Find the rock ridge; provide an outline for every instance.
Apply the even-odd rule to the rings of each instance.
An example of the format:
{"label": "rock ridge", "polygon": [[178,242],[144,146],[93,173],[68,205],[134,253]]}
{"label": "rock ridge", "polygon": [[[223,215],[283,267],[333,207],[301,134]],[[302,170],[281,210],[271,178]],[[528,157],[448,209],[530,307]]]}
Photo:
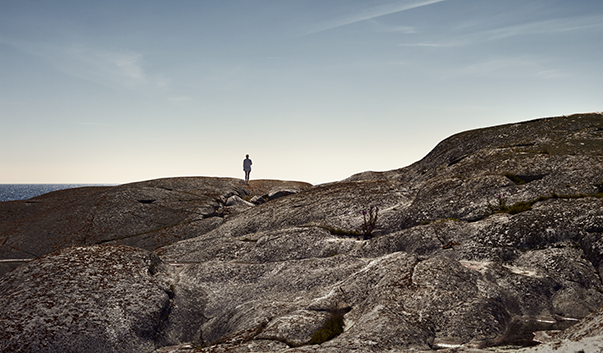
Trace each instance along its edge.
{"label": "rock ridge", "polygon": [[[88,187],[56,191],[27,200],[0,202],[0,259],[23,259],[34,258],[67,246],[103,244],[122,244],[150,250],[192,237],[215,228],[228,218],[253,206],[242,199],[256,196],[268,199],[271,192],[286,189],[293,193],[309,188],[311,184],[300,182],[268,180],[252,180],[248,186],[242,180],[229,178],[189,177],[161,179],[139,182],[111,187]],[[13,264],[4,263],[0,270],[0,276],[20,263]],[[236,197],[244,202],[228,204],[228,199]]]}
{"label": "rock ridge", "polygon": [[[129,184],[112,189],[91,189],[44,196],[25,202],[0,205],[0,236],[5,236],[4,258],[27,257],[57,246],[61,249],[36,259],[0,277],[0,304],[1,326],[0,351],[28,351],[17,344],[33,336],[28,349],[52,352],[73,345],[86,348],[97,343],[104,351],[129,352],[433,352],[482,352],[505,341],[518,321],[579,322],[562,332],[539,332],[540,345],[532,348],[506,347],[523,352],[551,352],[560,347],[568,351],[603,351],[602,314],[603,292],[603,113],[589,113],[535,120],[463,132],[444,140],[421,160],[405,168],[384,172],[364,172],[334,183],[313,186],[297,182],[251,181],[249,186],[234,178],[172,178]],[[90,296],[111,304],[117,290],[125,304],[83,306],[78,289],[61,300],[47,294],[72,286],[87,289]],[[55,243],[43,242],[25,247],[26,239],[39,239],[37,232],[66,226],[71,233]],[[80,317],[81,324],[34,310],[48,302]],[[367,234],[363,213],[373,207],[379,208],[376,226]],[[98,288],[80,275],[92,272],[110,281],[110,287]],[[52,327],[83,336],[70,342],[59,334],[47,339]],[[72,210],[69,215],[42,210],[60,201]],[[31,288],[37,277],[48,281],[46,288]],[[101,318],[113,335],[95,325],[95,318]],[[88,221],[75,223],[72,214]],[[19,294],[30,293],[26,303]],[[112,266],[123,266],[115,275]]]}

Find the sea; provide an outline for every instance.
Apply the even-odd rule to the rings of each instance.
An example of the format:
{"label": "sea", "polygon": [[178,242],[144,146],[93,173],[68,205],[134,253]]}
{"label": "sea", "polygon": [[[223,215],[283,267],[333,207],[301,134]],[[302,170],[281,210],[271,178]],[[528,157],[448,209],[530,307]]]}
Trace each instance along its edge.
{"label": "sea", "polygon": [[54,191],[72,188],[91,186],[113,186],[117,184],[0,184],[0,202],[18,200],[25,200],[47,193]]}

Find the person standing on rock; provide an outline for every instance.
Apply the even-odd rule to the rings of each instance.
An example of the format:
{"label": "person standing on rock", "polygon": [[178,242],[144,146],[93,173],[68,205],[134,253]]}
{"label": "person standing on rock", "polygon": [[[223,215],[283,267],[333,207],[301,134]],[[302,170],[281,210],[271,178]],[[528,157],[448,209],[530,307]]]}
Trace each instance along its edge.
{"label": "person standing on rock", "polygon": [[246,158],[243,162],[243,169],[245,173],[245,181],[248,185],[249,179],[249,174],[250,176],[252,162],[250,158],[249,160],[249,156],[247,153]]}

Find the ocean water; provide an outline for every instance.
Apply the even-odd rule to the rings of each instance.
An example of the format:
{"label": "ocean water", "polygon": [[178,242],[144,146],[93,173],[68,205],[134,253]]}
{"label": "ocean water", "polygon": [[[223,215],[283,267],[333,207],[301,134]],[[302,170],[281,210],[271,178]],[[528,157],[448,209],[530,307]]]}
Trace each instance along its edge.
{"label": "ocean water", "polygon": [[111,186],[116,184],[0,184],[0,202],[5,201],[24,200],[50,192],[65,189],[89,186]]}

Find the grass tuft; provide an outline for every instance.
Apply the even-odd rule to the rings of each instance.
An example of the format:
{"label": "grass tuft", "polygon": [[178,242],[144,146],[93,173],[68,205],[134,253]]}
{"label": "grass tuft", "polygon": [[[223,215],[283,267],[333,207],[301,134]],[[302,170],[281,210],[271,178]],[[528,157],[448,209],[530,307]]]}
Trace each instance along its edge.
{"label": "grass tuft", "polygon": [[531,210],[533,205],[538,202],[546,201],[552,199],[577,199],[590,197],[603,198],[603,192],[601,192],[590,194],[581,194],[563,195],[559,195],[553,191],[552,195],[542,196],[530,201],[522,201],[509,206],[506,203],[506,199],[503,195],[499,195],[498,206],[494,206],[488,203],[486,212],[484,216],[488,216],[497,213],[507,213],[512,215],[520,213],[526,211]]}

